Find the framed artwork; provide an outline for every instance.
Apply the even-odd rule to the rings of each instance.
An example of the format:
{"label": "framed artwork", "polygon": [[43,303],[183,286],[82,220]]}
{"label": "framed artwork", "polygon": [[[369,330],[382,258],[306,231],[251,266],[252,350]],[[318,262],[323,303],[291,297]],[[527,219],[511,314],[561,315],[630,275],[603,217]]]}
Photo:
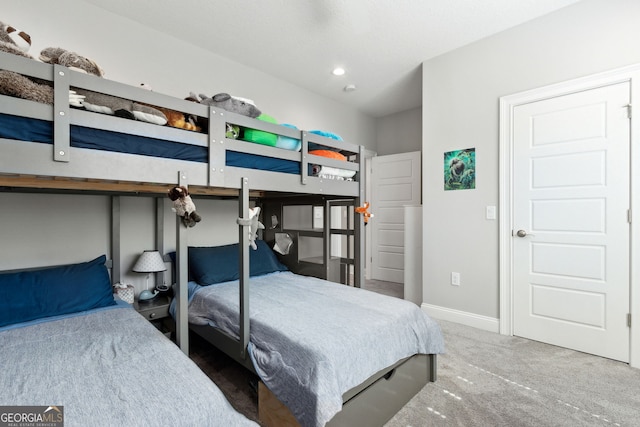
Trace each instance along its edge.
{"label": "framed artwork", "polygon": [[452,190],[475,189],[475,148],[468,148],[468,149],[452,151],[444,153],[444,191]]}

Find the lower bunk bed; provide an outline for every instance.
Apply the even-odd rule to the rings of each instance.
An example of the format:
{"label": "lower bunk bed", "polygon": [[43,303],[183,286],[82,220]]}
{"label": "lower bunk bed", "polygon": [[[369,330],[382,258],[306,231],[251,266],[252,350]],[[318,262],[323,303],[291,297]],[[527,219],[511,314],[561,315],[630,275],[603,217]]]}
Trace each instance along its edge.
{"label": "lower bunk bed", "polygon": [[444,341],[438,325],[413,303],[364,290],[290,272],[278,259],[266,242],[258,241],[257,250],[250,250],[250,277],[247,291],[251,296],[248,305],[249,339],[245,354],[238,354],[232,344],[242,336],[240,300],[242,289],[238,282],[238,244],[212,247],[189,248],[189,294],[188,315],[190,329],[257,374],[261,381],[259,389],[260,421],[267,426],[299,425],[306,426],[324,426],[383,425],[420,390],[429,382],[436,380],[436,355],[444,352]]}
{"label": "lower bunk bed", "polygon": [[[217,386],[175,345],[128,304],[114,298],[103,256],[90,262],[31,271],[0,273],[0,358],[3,370],[0,376],[0,406],[18,407],[13,412],[24,413],[24,406],[43,405],[41,409],[34,409],[42,419],[52,421],[47,425],[92,426],[134,425],[139,426],[174,426],[179,425],[202,426],[220,425],[253,426],[258,425],[235,411]],[[26,425],[14,417],[15,425]]]}

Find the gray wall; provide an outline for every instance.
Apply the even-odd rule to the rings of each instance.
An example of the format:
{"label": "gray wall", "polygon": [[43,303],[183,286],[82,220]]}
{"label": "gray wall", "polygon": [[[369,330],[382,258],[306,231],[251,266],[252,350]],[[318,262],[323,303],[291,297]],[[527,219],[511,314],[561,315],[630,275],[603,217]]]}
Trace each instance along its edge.
{"label": "gray wall", "polygon": [[[353,109],[268,75],[258,70],[249,68],[179,41],[171,35],[160,33],[79,0],[4,0],[1,20],[30,34],[32,38],[31,55],[37,58],[43,47],[59,46],[95,60],[105,71],[105,78],[136,86],[144,82],[158,92],[184,99],[191,91],[213,95],[221,91],[252,99],[262,111],[274,117],[281,123],[291,123],[303,129],[321,129],[339,134],[346,140],[375,150],[373,119]],[[193,25],[215,25],[215,17],[198,17],[196,12]]]}
{"label": "gray wall", "polygon": [[[424,214],[423,249],[424,273],[424,300],[427,304],[492,318],[499,318],[499,236],[498,221],[485,220],[485,206],[498,204],[499,135],[498,104],[499,97],[640,62],[640,24],[640,2],[636,0],[587,0],[423,63],[423,192]],[[477,179],[475,190],[443,191],[443,152],[470,147],[476,147]],[[451,271],[461,272],[461,287],[450,286]]]}
{"label": "gray wall", "polygon": [[[49,266],[90,260],[102,254],[112,258],[111,217],[111,197],[96,195],[63,195],[24,193],[6,193],[12,202],[0,204],[0,271],[38,266]],[[121,278],[123,282],[133,284],[138,292],[144,289],[146,284],[146,275],[133,273],[131,269],[142,251],[157,248],[155,233],[156,216],[155,199],[151,197],[122,196],[120,200],[120,211],[121,225],[119,234],[121,253]],[[236,200],[193,199],[202,218],[202,222],[188,232],[188,244],[192,246],[206,246],[238,242],[238,232],[235,223],[238,207]],[[164,237],[166,253],[175,250],[176,216],[171,210],[171,201],[163,196],[164,214]],[[152,275],[149,282],[151,287],[156,281]],[[165,278],[168,284],[171,276],[168,271]]]}
{"label": "gray wall", "polygon": [[417,151],[421,151],[422,147],[422,107],[412,109],[400,112],[377,119],[375,125],[377,155],[387,155]]}
{"label": "gray wall", "polygon": [[[152,86],[155,91],[182,98],[192,91],[212,95],[219,92],[226,92],[253,99],[262,110],[282,123],[292,123],[303,129],[321,129],[339,134],[347,141],[365,146],[375,152],[375,128],[373,119],[355,110],[281,80],[181,42],[169,35],[156,32],[79,0],[8,0],[3,2],[1,20],[30,34],[32,38],[31,56],[37,57],[43,47],[60,46],[93,59],[106,71],[105,78],[136,86],[143,82]],[[22,194],[12,193],[3,195],[12,201],[0,205],[0,270],[83,261],[104,253],[111,257],[111,202],[108,196]],[[145,277],[129,271],[143,250],[155,248],[155,201],[150,197],[121,197],[121,267],[123,281],[134,284],[139,292],[145,285]],[[236,202],[194,199],[204,220],[189,233],[189,244],[200,246],[237,242],[237,206]],[[165,204],[165,239],[168,251],[175,247],[175,218],[166,199]],[[207,19],[194,16],[194,22],[206,25]]]}

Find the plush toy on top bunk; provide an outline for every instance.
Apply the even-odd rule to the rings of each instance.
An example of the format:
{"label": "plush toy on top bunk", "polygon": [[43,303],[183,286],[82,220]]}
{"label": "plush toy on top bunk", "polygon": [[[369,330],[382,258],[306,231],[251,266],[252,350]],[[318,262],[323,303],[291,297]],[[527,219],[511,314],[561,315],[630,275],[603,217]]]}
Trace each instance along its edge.
{"label": "plush toy on top bunk", "polygon": [[219,93],[210,98],[202,94],[199,95],[201,104],[207,105],[224,109],[224,110],[247,116],[252,118],[256,118],[262,113],[255,105],[253,101],[248,99],[229,95],[226,93]]}
{"label": "plush toy on top bunk", "polygon": [[[24,76],[17,73],[5,70],[0,70],[0,94],[16,97],[42,103],[53,104],[53,89],[41,80]],[[0,22],[0,51],[20,56],[29,59],[35,59],[27,53],[31,45],[31,39],[29,35],[6,24]]]}
{"label": "plush toy on top bunk", "polygon": [[[118,116],[119,117],[138,120],[164,126],[167,122],[166,116],[159,110],[153,107],[125,99],[82,89],[77,88],[73,89],[80,99],[79,104],[89,111]],[[75,71],[85,72],[102,78],[105,72],[93,61],[77,54],[58,47],[48,47],[41,51],[39,59],[45,63],[63,65]]]}
{"label": "plush toy on top bunk", "polygon": [[[162,107],[145,104],[151,107],[156,108],[162,112],[166,117],[168,126],[186,130],[201,132],[201,127],[197,123],[197,117],[193,116],[187,116],[181,112]],[[142,82],[141,88],[151,91],[153,90],[150,85]],[[191,100],[188,96],[185,100]]]}
{"label": "plush toy on top bunk", "polygon": [[168,191],[168,196],[173,202],[173,206],[172,210],[174,210],[178,216],[182,218],[182,221],[185,227],[192,227],[202,220],[200,216],[196,211],[196,208],[190,196],[187,188],[183,186],[175,186]]}
{"label": "plush toy on top bunk", "polygon": [[[70,93],[69,101],[71,106],[83,107],[87,110],[116,115],[132,119],[136,119],[162,125],[166,123],[166,118],[163,113],[156,109],[115,97],[78,89]],[[50,82],[25,76],[11,71],[0,70],[0,94],[7,95],[50,105],[54,103],[54,91]],[[77,54],[58,48],[45,48],[40,55],[40,60],[47,63],[62,65],[75,70],[102,77],[104,73],[100,67],[93,61]],[[0,51],[13,54],[35,60],[28,52],[31,45],[31,39],[26,33],[18,31],[10,26],[0,22]]]}
{"label": "plush toy on top bunk", "polygon": [[[260,116],[261,112],[255,105],[253,101],[248,99],[234,96],[224,93],[220,93],[210,97],[203,94],[197,95],[191,91],[189,98],[188,96],[186,100],[218,108],[253,118]],[[227,122],[225,136],[231,139],[237,139],[240,135],[240,130],[239,126]],[[196,124],[203,129],[208,129],[208,119],[197,118]]]}

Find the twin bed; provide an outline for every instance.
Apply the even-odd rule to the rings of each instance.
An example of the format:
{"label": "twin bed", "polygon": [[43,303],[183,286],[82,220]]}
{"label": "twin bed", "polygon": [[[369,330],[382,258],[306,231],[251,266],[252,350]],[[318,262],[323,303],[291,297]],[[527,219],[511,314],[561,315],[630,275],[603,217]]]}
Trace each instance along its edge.
{"label": "twin bed", "polygon": [[56,406],[63,411],[63,424],[69,426],[111,426],[115,425],[160,426],[190,425],[195,426],[227,425],[252,426],[256,424],[234,410],[222,393],[197,366],[160,332],[129,305],[114,298],[103,256],[92,261],[61,267],[0,274],[0,359],[3,365],[0,380],[0,406]]}
{"label": "twin bed", "polygon": [[[168,186],[187,185],[193,197],[238,197],[240,218],[248,218],[249,199],[298,194],[352,198],[361,205],[364,192],[362,147],[311,133],[272,124],[53,66],[0,53],[1,67],[49,81],[55,86],[56,102],[51,106],[0,95],[0,189],[11,191],[69,191],[117,195],[134,194],[164,199]],[[364,238],[362,218],[356,217],[353,241],[356,247],[354,288],[294,274],[281,267],[270,247],[259,240],[259,256],[249,249],[246,239],[249,226],[239,225],[239,245],[232,246],[237,281],[228,278],[210,283],[201,278],[193,283],[194,267],[188,246],[188,231],[177,222],[175,271],[177,284],[174,306],[178,344],[187,355],[189,327],[261,377],[261,417],[265,425],[382,425],[429,381],[435,381],[436,354],[443,352],[442,337],[436,324],[414,304],[358,289],[364,274],[359,252]],[[130,308],[109,305],[62,318],[45,316],[51,321],[0,331],[2,359],[10,362],[12,375],[2,375],[0,404],[14,405],[43,400],[63,406],[71,425],[97,425],[88,419],[110,411],[109,420],[150,420],[149,425],[202,425],[214,417],[219,425],[242,425],[249,422],[234,412],[219,391],[180,350]],[[111,94],[207,118],[209,127],[204,134],[133,121],[70,108],[67,90],[74,87]],[[228,123],[300,140],[300,151],[291,151],[226,138],[225,131]],[[345,153],[347,162],[309,154],[311,143]],[[250,278],[250,271],[264,254],[275,267]],[[114,241],[112,283],[119,281],[120,241]],[[52,391],[38,387],[38,378],[46,374]],[[11,387],[24,378],[24,385],[14,394]],[[192,424],[181,417],[187,412],[195,418]],[[325,174],[337,168],[338,180]],[[161,419],[149,418],[154,410]]]}

